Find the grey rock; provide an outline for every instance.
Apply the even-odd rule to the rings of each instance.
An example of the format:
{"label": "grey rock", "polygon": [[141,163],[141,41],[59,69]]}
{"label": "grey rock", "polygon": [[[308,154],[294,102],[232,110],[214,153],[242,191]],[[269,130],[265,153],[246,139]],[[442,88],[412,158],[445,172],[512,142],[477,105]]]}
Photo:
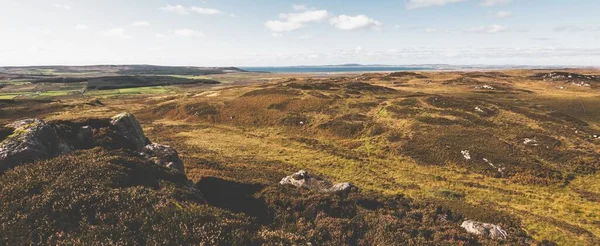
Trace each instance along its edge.
{"label": "grey rock", "polygon": [[142,151],[142,155],[149,159],[153,161],[158,165],[165,166],[179,171],[185,173],[184,169],[184,165],[178,155],[177,151],[173,148],[169,146],[154,143],[152,144],[146,145]]}
{"label": "grey rock", "polygon": [[314,191],[326,193],[347,193],[358,188],[350,183],[343,183],[333,184],[316,176],[310,174],[304,170],[300,170],[300,171],[289,176],[284,177],[280,182],[280,185],[291,185],[299,188],[303,188]]}
{"label": "grey rock", "polygon": [[465,229],[467,232],[497,240],[506,240],[508,236],[507,232],[497,225],[469,220],[462,222],[461,227]]}
{"label": "grey rock", "polygon": [[131,145],[137,150],[141,150],[150,143],[144,134],[141,126],[137,119],[132,114],[128,113],[122,113],[111,118],[112,119],[111,124],[115,126],[121,136],[128,140]]}
{"label": "grey rock", "polygon": [[0,173],[24,163],[51,158],[73,150],[64,141],[60,139],[55,130],[55,129],[42,120],[36,119],[26,119],[7,125],[7,128],[14,129],[12,134],[0,143]]}

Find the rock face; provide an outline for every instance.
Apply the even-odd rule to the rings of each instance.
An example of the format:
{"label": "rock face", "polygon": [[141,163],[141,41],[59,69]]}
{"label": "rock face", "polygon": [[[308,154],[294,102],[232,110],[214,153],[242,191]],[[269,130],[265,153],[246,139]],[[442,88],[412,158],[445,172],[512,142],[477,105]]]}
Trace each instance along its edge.
{"label": "rock face", "polygon": [[329,182],[318,177],[310,175],[306,171],[302,170],[294,174],[283,178],[280,182],[281,185],[292,185],[299,188],[304,188],[315,191],[319,192],[330,193],[348,193],[358,188],[350,183],[340,183],[333,185]]}
{"label": "rock face", "polygon": [[60,154],[71,151],[67,145],[61,140],[54,129],[44,121],[36,119],[25,119],[27,120],[18,121],[6,126],[10,129],[13,129],[12,134],[6,137],[0,144],[0,174],[8,169],[20,164],[54,157]]}
{"label": "rock face", "polygon": [[112,119],[111,124],[115,126],[121,136],[128,140],[131,145],[137,150],[142,150],[147,145],[151,143],[145,136],[141,126],[137,120],[132,114],[128,113],[122,113],[111,118]]}
{"label": "rock face", "polygon": [[[140,124],[131,113],[123,113],[108,119],[101,119],[85,123],[67,122],[50,122],[50,124],[38,119],[29,119],[15,122],[4,127],[0,127],[0,174],[13,167],[26,163],[52,158],[77,150],[88,149],[100,146],[107,146],[132,150],[159,165],[174,169],[184,173],[184,165],[175,149],[169,146],[153,143],[146,138]],[[105,137],[119,135],[119,138]],[[96,137],[96,131],[100,134]]]}
{"label": "rock face", "polygon": [[184,167],[183,163],[179,157],[177,151],[173,148],[169,146],[154,143],[146,146],[143,148],[142,153],[145,157],[154,161],[158,165],[165,166],[179,171],[185,174]]}
{"label": "rock face", "polygon": [[497,240],[506,240],[508,235],[501,227],[493,224],[479,222],[475,221],[467,220],[462,223],[461,227],[465,229],[467,232],[491,238]]}

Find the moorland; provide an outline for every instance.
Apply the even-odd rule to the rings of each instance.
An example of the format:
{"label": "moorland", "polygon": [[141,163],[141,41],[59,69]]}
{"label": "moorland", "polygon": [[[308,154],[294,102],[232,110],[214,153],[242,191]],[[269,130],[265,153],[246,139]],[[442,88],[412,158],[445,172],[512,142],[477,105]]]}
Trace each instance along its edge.
{"label": "moorland", "polygon": [[[0,68],[0,126],[25,118],[39,118],[56,125],[72,122],[78,126],[92,119],[107,119],[124,111],[134,114],[149,139],[176,148],[185,166],[185,174],[172,173],[159,167],[149,167],[136,155],[113,146],[100,144],[65,155],[17,167],[0,174],[0,235],[0,244],[10,244],[22,239],[44,244],[76,244],[104,238],[108,244],[285,244],[306,243],[336,245],[460,244],[565,245],[594,245],[600,241],[600,71],[594,69],[459,71],[435,71],[333,74],[284,74],[250,73],[234,68],[195,69],[189,68],[102,66],[98,67],[50,67]],[[361,190],[344,196],[326,194],[278,185],[281,178],[303,169],[335,182],[350,182]],[[466,219],[499,225],[507,231],[508,239],[500,241],[467,233],[459,226]],[[200,198],[194,197],[182,187],[191,181],[201,194]],[[12,134],[11,130],[0,130],[0,142]]]}

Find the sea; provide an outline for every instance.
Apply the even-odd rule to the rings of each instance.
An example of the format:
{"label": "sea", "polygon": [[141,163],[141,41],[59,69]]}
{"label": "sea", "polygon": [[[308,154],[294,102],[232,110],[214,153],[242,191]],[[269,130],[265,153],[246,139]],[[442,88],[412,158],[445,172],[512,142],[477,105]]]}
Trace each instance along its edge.
{"label": "sea", "polygon": [[425,66],[421,67],[410,66],[289,66],[287,67],[283,66],[281,67],[240,67],[241,69],[252,72],[286,73],[338,73],[371,72],[381,72],[404,71],[412,71],[433,70],[434,68]]}

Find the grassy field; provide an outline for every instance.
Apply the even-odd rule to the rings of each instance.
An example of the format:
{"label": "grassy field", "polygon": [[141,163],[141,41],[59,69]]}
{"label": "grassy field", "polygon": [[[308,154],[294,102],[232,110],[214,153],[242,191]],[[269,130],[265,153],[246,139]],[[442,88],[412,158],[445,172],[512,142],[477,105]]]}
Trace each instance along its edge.
{"label": "grassy field", "polygon": [[157,87],[146,87],[130,88],[120,89],[108,90],[90,91],[86,92],[85,95],[94,96],[100,96],[104,97],[109,96],[128,95],[151,94],[166,94],[172,92],[172,88],[171,90],[170,87],[159,86]]}
{"label": "grassy field", "polygon": [[[422,76],[374,74],[321,77],[274,75],[228,78],[236,83],[218,88],[156,87],[86,92],[91,97],[103,97],[104,106],[82,106],[76,97],[65,106],[79,110],[57,110],[47,115],[47,119],[69,119],[91,117],[106,117],[122,111],[131,111],[141,120],[150,139],[176,147],[185,162],[187,176],[196,183],[207,177],[220,177],[246,184],[278,182],[264,177],[264,173],[292,173],[302,168],[337,181],[351,181],[363,190],[389,195],[403,194],[417,201],[441,204],[466,217],[492,223],[499,217],[516,218],[521,222],[515,230],[522,229],[539,242],[546,240],[562,245],[593,245],[600,240],[600,171],[600,140],[592,136],[600,133],[600,82],[584,88],[567,81],[540,81],[531,77],[536,71],[520,71],[492,72],[422,72]],[[592,75],[598,71],[575,71]]]}

